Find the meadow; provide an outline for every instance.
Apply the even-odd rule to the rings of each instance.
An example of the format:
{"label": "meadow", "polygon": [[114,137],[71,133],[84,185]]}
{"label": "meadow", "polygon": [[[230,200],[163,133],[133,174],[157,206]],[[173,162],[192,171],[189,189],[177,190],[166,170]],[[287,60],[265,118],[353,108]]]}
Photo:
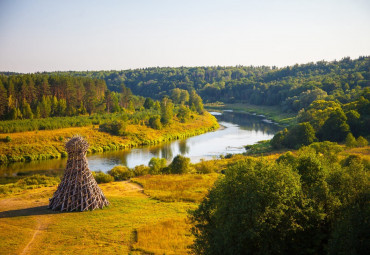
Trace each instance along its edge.
{"label": "meadow", "polygon": [[[136,182],[140,183],[144,186],[129,182],[115,182],[99,185],[110,202],[110,206],[100,210],[84,212],[64,213],[53,212],[47,208],[48,200],[56,189],[56,186],[27,189],[11,195],[0,195],[0,237],[2,241],[0,245],[0,254],[141,254],[187,254],[189,250],[188,246],[192,244],[193,237],[190,233],[190,227],[187,217],[187,211],[196,208],[197,203],[189,201],[200,201],[217,178],[218,174],[202,175],[188,175],[174,176],[170,175],[159,178],[146,176],[135,178]],[[158,195],[154,195],[157,199],[147,195],[152,193],[158,186],[164,192],[166,192],[165,199]],[[177,191],[172,199],[168,199],[175,186]],[[174,202],[162,202],[171,200]]]}

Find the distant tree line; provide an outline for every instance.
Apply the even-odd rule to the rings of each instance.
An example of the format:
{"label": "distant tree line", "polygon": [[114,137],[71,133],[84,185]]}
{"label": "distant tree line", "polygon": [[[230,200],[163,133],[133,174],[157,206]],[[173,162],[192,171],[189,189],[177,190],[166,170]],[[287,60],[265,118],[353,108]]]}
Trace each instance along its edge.
{"label": "distant tree line", "polygon": [[121,85],[119,92],[112,92],[108,90],[105,81],[100,79],[85,77],[77,77],[55,74],[51,75],[47,74],[28,74],[24,75],[0,75],[0,120],[11,119],[9,120],[42,118],[64,116],[74,116],[88,114],[108,112],[119,112],[124,108],[133,108],[135,103],[141,100],[131,94],[131,90]]}
{"label": "distant tree line", "polygon": [[228,103],[242,102],[258,105],[280,105],[285,112],[297,112],[303,108],[307,108],[314,100],[335,100],[341,103],[348,103],[359,97],[365,87],[370,87],[370,57],[363,57],[353,60],[347,57],[339,61],[325,62],[327,61],[290,66],[282,68],[262,66],[255,67],[251,66],[221,67],[222,66],[208,67],[151,68],[117,71],[81,72],[66,72],[74,76],[87,76],[105,80],[110,90],[119,92],[122,82],[127,87],[131,89],[134,94],[157,99],[161,99],[164,95],[169,95],[176,88],[188,91],[194,90],[207,102],[221,101]]}

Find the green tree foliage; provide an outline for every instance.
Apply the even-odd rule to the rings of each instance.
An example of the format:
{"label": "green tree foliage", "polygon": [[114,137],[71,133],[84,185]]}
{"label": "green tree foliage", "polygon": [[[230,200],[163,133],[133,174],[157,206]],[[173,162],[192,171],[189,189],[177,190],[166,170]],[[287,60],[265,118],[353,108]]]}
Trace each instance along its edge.
{"label": "green tree foliage", "polygon": [[190,112],[189,108],[182,104],[181,104],[179,108],[177,116],[181,122],[185,123],[190,117]]}
{"label": "green tree foliage", "polygon": [[281,131],[275,135],[271,141],[271,145],[275,148],[280,148],[284,147],[297,149],[303,146],[308,145],[312,143],[317,141],[313,127],[307,122],[302,122],[304,123],[299,123],[299,124],[288,129]]}
{"label": "green tree foliage", "polygon": [[111,122],[102,123],[104,124],[99,125],[99,131],[101,131],[109,133],[115,135],[122,136],[126,135],[126,129],[127,123],[121,120],[115,120]]}
{"label": "green tree foliage", "polygon": [[202,98],[193,90],[190,94],[189,104],[192,110],[196,111],[200,114],[202,114],[204,110],[203,107],[204,109]]}
{"label": "green tree foliage", "polygon": [[344,113],[341,109],[337,109],[330,114],[329,118],[325,121],[318,134],[321,140],[325,140],[339,142],[343,141],[346,137],[350,130],[349,126],[346,122],[347,118]]}
{"label": "green tree foliage", "polygon": [[149,109],[154,107],[154,102],[151,98],[147,97],[145,100],[144,105],[143,105],[145,109]]}
{"label": "green tree foliage", "polygon": [[190,168],[190,158],[185,157],[181,155],[177,155],[173,160],[169,166],[170,173],[175,174],[183,174],[189,172]]}
{"label": "green tree foliage", "polygon": [[368,143],[367,139],[363,138],[365,137],[360,136],[358,137],[356,142],[358,147],[364,147],[368,145]]}
{"label": "green tree foliage", "polygon": [[162,125],[160,116],[156,115],[149,118],[149,125],[151,128],[159,130],[162,129]]}
{"label": "green tree foliage", "polygon": [[174,106],[171,100],[166,97],[164,97],[161,102],[161,123],[164,125],[170,124],[172,122],[173,116],[173,111]]}
{"label": "green tree foliage", "polygon": [[166,167],[166,159],[162,158],[157,158],[153,157],[149,162],[149,164],[148,164],[150,168],[149,170],[149,174],[156,175],[156,174],[160,174],[162,171],[162,169]]}
{"label": "green tree foliage", "polygon": [[113,177],[115,181],[119,181],[126,180],[130,179],[133,175],[133,173],[128,167],[124,166],[114,166],[110,171],[109,169],[108,174],[112,176]]}
{"label": "green tree foliage", "polygon": [[345,142],[346,146],[351,148],[352,147],[356,147],[357,145],[357,143],[355,137],[351,134],[353,133],[348,133],[347,138],[346,136]]}
{"label": "green tree foliage", "polygon": [[337,144],[329,142],[323,142],[301,148],[295,157],[291,152],[283,155],[275,162],[269,162],[250,158],[236,162],[225,170],[225,175],[218,180],[196,210],[192,212],[190,218],[193,224],[192,231],[195,237],[193,248],[194,254],[362,254],[369,249],[369,198],[368,193],[370,186],[369,165],[357,156],[348,158],[341,163],[333,159],[332,155],[337,153]]}
{"label": "green tree foliage", "polygon": [[7,110],[8,102],[7,91],[3,84],[1,80],[0,81],[0,118],[3,119],[4,119]]}

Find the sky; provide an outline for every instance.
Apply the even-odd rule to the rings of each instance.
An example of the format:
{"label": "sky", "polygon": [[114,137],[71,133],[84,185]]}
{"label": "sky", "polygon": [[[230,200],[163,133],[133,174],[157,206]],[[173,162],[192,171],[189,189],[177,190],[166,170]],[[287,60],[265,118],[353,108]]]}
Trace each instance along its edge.
{"label": "sky", "polygon": [[63,71],[119,70],[150,67],[207,66],[263,65],[280,67],[324,60],[339,60],[345,57],[357,58],[370,55],[370,0],[246,0],[242,1],[226,0],[97,0],[0,0],[0,71],[24,72]]}

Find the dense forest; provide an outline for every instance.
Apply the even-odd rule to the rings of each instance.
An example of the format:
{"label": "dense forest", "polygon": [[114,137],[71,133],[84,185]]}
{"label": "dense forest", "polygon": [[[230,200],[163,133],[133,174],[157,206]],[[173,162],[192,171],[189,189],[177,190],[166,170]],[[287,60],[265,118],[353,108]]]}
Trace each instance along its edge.
{"label": "dense forest", "polygon": [[258,105],[276,105],[281,106],[282,110],[288,112],[297,112],[301,109],[309,106],[311,102],[321,99],[330,100],[336,100],[341,103],[347,103],[358,98],[364,88],[370,86],[370,57],[366,56],[353,60],[347,57],[339,61],[325,62],[327,61],[290,66],[282,68],[262,66],[258,67],[250,66],[223,67],[219,66],[211,67],[150,68],[116,71],[63,72],[70,75],[104,79],[109,89],[119,93],[122,83],[135,94],[159,99],[164,95],[169,95],[174,88],[190,91],[194,89],[207,102],[221,101],[228,103],[242,102]]}

